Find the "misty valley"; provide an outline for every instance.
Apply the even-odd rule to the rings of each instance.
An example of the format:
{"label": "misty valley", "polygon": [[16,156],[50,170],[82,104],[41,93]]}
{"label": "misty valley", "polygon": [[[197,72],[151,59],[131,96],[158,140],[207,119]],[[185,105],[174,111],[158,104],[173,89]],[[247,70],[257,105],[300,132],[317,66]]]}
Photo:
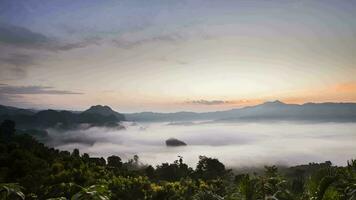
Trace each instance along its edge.
{"label": "misty valley", "polygon": [[[345,165],[347,160],[353,157],[356,150],[354,142],[356,138],[356,123],[326,123],[268,122],[245,122],[239,123],[235,122],[223,123],[200,121],[173,125],[167,122],[137,123],[127,122],[123,123],[123,129],[118,130],[114,128],[96,127],[85,129],[61,132],[49,129],[50,140],[47,144],[59,149],[71,151],[76,148],[95,157],[106,157],[112,155],[118,155],[124,160],[128,160],[135,155],[139,156],[142,162],[146,164],[157,165],[164,162],[172,162],[181,155],[189,166],[194,166],[198,161],[200,155],[218,158],[230,168],[239,167],[264,166],[269,164],[292,165],[303,164],[311,162],[323,162],[329,160],[338,165]],[[175,138],[185,142],[188,146],[172,147],[167,147],[165,141],[170,138]]]}
{"label": "misty valley", "polygon": [[[0,120],[13,120],[16,124],[18,134],[29,134],[47,145],[58,149],[71,151],[77,149],[96,157],[106,157],[112,155],[118,155],[125,161],[135,155],[139,155],[143,163],[154,165],[169,161],[174,161],[178,156],[182,156],[188,164],[192,166],[198,161],[198,157],[202,155],[219,158],[228,166],[233,168],[257,166],[262,166],[266,164],[294,165],[312,162],[321,162],[329,160],[338,165],[345,165],[346,160],[352,158],[356,148],[354,143],[356,136],[356,104],[352,103],[290,104],[286,104],[280,101],[272,101],[253,106],[223,111],[200,113],[189,112],[163,113],[146,112],[142,113],[120,113],[107,106],[95,105],[84,111],[31,110],[12,107],[0,106]],[[173,145],[166,145],[173,139]]]}
{"label": "misty valley", "polygon": [[0,200],[356,200],[356,0],[94,0],[0,0]]}
{"label": "misty valley", "polygon": [[[106,106],[97,105],[83,111],[31,110],[12,107],[0,106],[0,117],[3,121],[0,127],[1,155],[1,166],[0,180],[6,183],[0,184],[3,197],[18,199],[49,199],[56,197],[60,199],[190,199],[246,199],[250,200],[263,198],[286,199],[324,199],[333,199],[337,197],[353,198],[355,190],[353,183],[356,170],[356,162],[352,159],[355,155],[356,125],[354,112],[356,104],[346,104],[332,103],[295,105],[275,101],[238,109],[206,113],[181,112],[175,113],[139,113],[125,114],[119,113]],[[135,195],[128,194],[133,191]]]}

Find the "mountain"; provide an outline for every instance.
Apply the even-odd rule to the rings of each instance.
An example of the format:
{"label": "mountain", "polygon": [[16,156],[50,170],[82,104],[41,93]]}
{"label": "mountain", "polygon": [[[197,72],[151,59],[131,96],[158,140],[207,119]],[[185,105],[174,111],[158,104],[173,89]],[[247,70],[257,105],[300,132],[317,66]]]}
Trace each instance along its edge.
{"label": "mountain", "polygon": [[255,106],[251,106],[223,111],[197,113],[193,112],[160,113],[150,112],[121,114],[113,110],[108,106],[96,105],[82,112],[46,110],[36,112],[31,110],[5,106],[0,106],[0,121],[7,119],[13,120],[17,123],[18,127],[25,128],[49,128],[53,127],[68,128],[75,127],[81,124],[87,124],[95,126],[113,126],[118,122],[126,120],[131,121],[141,121],[180,122],[196,120],[231,121],[266,121],[277,120],[292,121],[349,122],[356,122],[356,103],[308,103],[300,105],[298,104],[287,104],[280,101],[272,101],[263,103]]}
{"label": "mountain", "polygon": [[122,121],[125,120],[125,116],[113,110],[108,106],[96,105],[97,106],[92,106],[88,109],[83,112],[82,114],[99,114],[104,116],[108,116],[112,115],[118,118],[118,120]]}
{"label": "mountain", "polygon": [[159,113],[147,112],[141,113],[125,114],[126,119],[130,121],[178,121],[201,120],[233,121],[245,121],[276,120],[311,121],[336,122],[356,122],[356,103],[308,103],[300,105],[298,104],[287,104],[280,101],[273,101],[271,102],[267,102],[254,106],[249,106],[247,107],[222,111],[200,113],[188,112],[166,113]]}
{"label": "mountain", "polygon": [[0,116],[3,115],[32,115],[36,112],[34,111],[29,109],[25,109],[13,107],[0,105]]}
{"label": "mountain", "polygon": [[129,121],[176,121],[193,120],[197,120],[201,118],[202,117],[198,114],[200,113],[190,112],[186,112],[166,113],[146,112],[142,112],[140,113],[124,114],[126,119]]}
{"label": "mountain", "polygon": [[[114,111],[108,106],[93,106],[87,110],[83,112],[62,111],[52,110],[44,110],[36,112],[31,112],[28,110],[11,107],[11,109],[5,106],[1,106],[0,121],[7,119],[15,121],[18,127],[22,129],[41,129],[54,128],[67,129],[79,127],[82,124],[87,124],[91,126],[116,126],[118,122],[125,120],[123,115]],[[11,112],[7,111],[10,110]]]}

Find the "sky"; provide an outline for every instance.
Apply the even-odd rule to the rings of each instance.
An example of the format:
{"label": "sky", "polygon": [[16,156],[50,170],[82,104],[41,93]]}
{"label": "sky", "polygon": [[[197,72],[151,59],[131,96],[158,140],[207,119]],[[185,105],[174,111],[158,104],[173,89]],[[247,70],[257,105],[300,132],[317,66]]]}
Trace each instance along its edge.
{"label": "sky", "polygon": [[201,112],[241,107],[278,99],[287,103],[326,102],[356,102],[356,1],[348,0],[294,0],[247,1],[243,0],[176,0],[120,0],[114,1],[88,0],[0,0],[0,104],[28,108],[44,109],[48,108],[59,109],[82,110],[97,104],[108,105],[120,112],[133,112],[148,111],[171,112],[184,110]]}

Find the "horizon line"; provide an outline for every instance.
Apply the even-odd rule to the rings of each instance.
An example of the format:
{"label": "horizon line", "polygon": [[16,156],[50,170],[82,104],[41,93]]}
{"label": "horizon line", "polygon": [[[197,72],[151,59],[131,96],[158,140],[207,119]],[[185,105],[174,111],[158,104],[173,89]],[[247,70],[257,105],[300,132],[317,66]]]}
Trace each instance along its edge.
{"label": "horizon line", "polygon": [[262,105],[268,103],[278,103],[288,105],[298,105],[300,106],[308,104],[329,104],[327,103],[334,104],[356,104],[356,101],[341,101],[337,102],[335,101],[315,102],[295,103],[288,103],[278,100],[275,100],[271,101],[265,101],[261,103],[239,107],[221,110],[209,111],[201,111],[203,112],[193,111],[181,110],[173,112],[166,112],[148,111],[128,112],[122,112],[118,111],[111,106],[110,105],[100,104],[94,104],[89,107],[89,108],[82,110],[59,109],[49,108],[42,109],[30,108],[20,107],[1,104],[0,105],[1,106],[14,108],[21,109],[39,111],[49,110],[62,111],[83,112],[93,106],[107,106],[113,110],[114,111],[123,114],[127,114],[148,113],[157,113],[164,114],[181,113],[185,113],[183,112],[190,113],[206,113],[221,112],[233,110],[237,109],[241,109]]}

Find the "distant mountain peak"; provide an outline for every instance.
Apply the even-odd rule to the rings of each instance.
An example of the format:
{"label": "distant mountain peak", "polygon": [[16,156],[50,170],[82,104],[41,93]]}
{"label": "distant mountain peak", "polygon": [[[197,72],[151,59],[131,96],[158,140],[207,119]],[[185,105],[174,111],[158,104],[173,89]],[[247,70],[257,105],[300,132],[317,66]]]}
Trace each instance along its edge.
{"label": "distant mountain peak", "polygon": [[106,105],[95,105],[93,106],[92,106],[88,109],[83,112],[86,113],[91,113],[100,114],[105,116],[112,115],[116,115],[117,113],[108,106]]}
{"label": "distant mountain peak", "polygon": [[104,116],[108,116],[112,115],[116,116],[119,120],[123,120],[126,118],[123,115],[115,111],[108,106],[106,105],[93,105],[88,109],[83,112],[84,113],[95,114],[99,114]]}
{"label": "distant mountain peak", "polygon": [[273,101],[268,101],[262,104],[263,105],[286,105],[284,102],[277,100]]}
{"label": "distant mountain peak", "polygon": [[94,105],[90,107],[87,111],[91,110],[96,111],[110,111],[108,112],[113,111],[109,106],[105,105]]}

